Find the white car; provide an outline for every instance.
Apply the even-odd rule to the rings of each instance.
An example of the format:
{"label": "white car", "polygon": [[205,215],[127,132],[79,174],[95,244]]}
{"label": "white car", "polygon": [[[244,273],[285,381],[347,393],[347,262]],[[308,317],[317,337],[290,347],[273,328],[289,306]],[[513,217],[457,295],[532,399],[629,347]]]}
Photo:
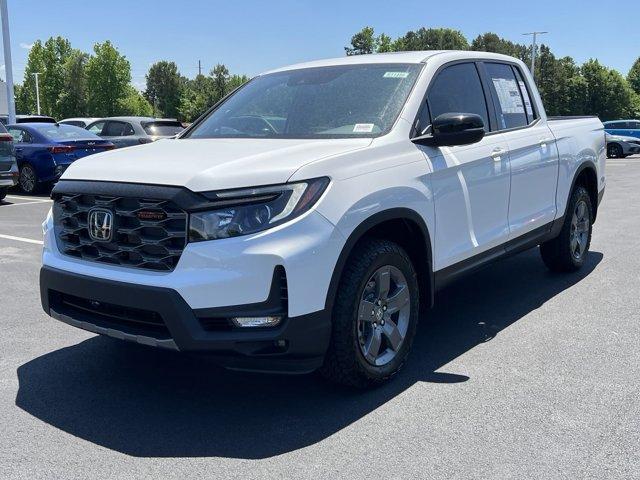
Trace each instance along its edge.
{"label": "white car", "polygon": [[401,368],[409,353],[420,313],[432,305],[435,291],[465,273],[516,252],[539,245],[543,260],[552,271],[575,271],[585,264],[598,205],[605,189],[605,136],[598,118],[548,119],[527,67],[515,58],[482,52],[428,51],[345,57],[290,66],[259,75],[223,101],[177,138],[97,155],[73,163],[53,190],[54,207],[43,226],[45,232],[41,289],[42,305],[50,316],[77,327],[116,338],[174,350],[213,353],[229,368],[300,373],[318,369],[331,380],[354,386],[367,386],[387,380]]}
{"label": "white car", "polygon": [[607,158],[625,158],[628,156],[638,154],[640,153],[640,138],[627,136],[614,135],[606,133],[607,151]]}
{"label": "white car", "polygon": [[82,128],[86,128],[90,124],[100,119],[99,118],[93,117],[76,117],[74,118],[68,118],[61,120],[57,123],[61,124],[65,124],[75,126]]}

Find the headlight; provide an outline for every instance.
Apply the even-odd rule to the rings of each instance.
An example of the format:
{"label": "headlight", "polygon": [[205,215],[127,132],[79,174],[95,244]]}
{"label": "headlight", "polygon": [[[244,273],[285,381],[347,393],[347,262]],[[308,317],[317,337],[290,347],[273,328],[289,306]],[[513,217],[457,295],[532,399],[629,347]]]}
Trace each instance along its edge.
{"label": "headlight", "polygon": [[219,192],[212,195],[213,203],[217,208],[203,212],[198,212],[190,214],[189,231],[189,241],[211,240],[251,234],[270,228],[290,220],[309,210],[317,201],[325,190],[329,183],[329,178],[323,177],[316,179],[283,185]]}

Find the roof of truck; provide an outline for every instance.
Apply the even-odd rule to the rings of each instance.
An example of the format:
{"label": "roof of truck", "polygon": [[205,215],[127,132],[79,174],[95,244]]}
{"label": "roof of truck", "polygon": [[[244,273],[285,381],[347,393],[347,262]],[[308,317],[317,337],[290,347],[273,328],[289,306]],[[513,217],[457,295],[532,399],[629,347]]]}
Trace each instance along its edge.
{"label": "roof of truck", "polygon": [[431,57],[438,55],[446,56],[448,60],[483,58],[484,59],[507,60],[513,61],[517,59],[505,55],[479,51],[445,50],[428,50],[424,51],[392,52],[375,54],[355,55],[347,56],[318,60],[290,65],[265,72],[263,74],[307,68],[344,65],[397,63],[424,63]]}

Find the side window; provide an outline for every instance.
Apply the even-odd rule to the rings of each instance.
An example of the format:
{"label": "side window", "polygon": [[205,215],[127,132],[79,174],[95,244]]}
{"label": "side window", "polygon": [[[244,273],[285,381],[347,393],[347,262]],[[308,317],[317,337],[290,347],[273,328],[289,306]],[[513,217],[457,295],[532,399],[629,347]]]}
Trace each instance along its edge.
{"label": "side window", "polygon": [[520,88],[520,92],[524,101],[525,109],[526,114],[528,123],[530,124],[538,118],[537,112],[535,112],[528,87],[524,80],[523,76],[518,68],[512,66],[514,72],[516,76],[517,81]]}
{"label": "side window", "polygon": [[640,128],[640,123],[639,121],[635,121],[633,122],[629,122],[631,123],[630,128],[635,130],[639,130]]}
{"label": "side window", "polygon": [[109,137],[114,136],[123,136],[126,124],[124,122],[114,121],[109,121],[106,126],[104,135]]}
{"label": "side window", "polygon": [[30,142],[28,134],[24,131],[20,129],[15,128],[11,128],[10,127],[9,132],[13,138],[15,143],[26,143]]}
{"label": "side window", "polygon": [[97,122],[92,125],[88,130],[93,133],[97,135],[101,135],[105,124],[105,122]]}
{"label": "side window", "polygon": [[[447,67],[440,72],[429,88],[428,97],[428,104],[433,118],[445,113],[471,113],[481,115],[487,132],[490,127],[487,107],[481,81],[475,63],[463,63]],[[419,129],[424,129],[425,125],[421,125]]]}
{"label": "side window", "polygon": [[134,130],[131,124],[127,123],[126,123],[124,127],[122,135],[125,136],[129,136],[134,135]]}
{"label": "side window", "polygon": [[498,122],[498,128],[502,130],[522,127],[528,125],[524,102],[520,92],[520,88],[510,64],[486,63],[486,69],[489,80],[491,92],[496,111]]}

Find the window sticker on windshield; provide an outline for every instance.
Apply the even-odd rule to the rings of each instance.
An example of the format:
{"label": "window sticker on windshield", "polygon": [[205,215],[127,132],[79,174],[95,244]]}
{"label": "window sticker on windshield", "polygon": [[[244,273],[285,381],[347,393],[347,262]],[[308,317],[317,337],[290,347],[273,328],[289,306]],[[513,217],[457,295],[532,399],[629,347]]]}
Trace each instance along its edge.
{"label": "window sticker on windshield", "polygon": [[403,79],[408,77],[409,76],[409,72],[391,71],[389,71],[384,73],[383,78],[398,78]]}
{"label": "window sticker on windshield", "polygon": [[355,124],[353,128],[353,132],[356,133],[369,133],[373,132],[374,124],[370,123],[363,123],[361,124]]}
{"label": "window sticker on windshield", "polygon": [[524,107],[518,86],[515,79],[493,78],[493,83],[497,93],[502,112],[505,114],[524,114]]}

